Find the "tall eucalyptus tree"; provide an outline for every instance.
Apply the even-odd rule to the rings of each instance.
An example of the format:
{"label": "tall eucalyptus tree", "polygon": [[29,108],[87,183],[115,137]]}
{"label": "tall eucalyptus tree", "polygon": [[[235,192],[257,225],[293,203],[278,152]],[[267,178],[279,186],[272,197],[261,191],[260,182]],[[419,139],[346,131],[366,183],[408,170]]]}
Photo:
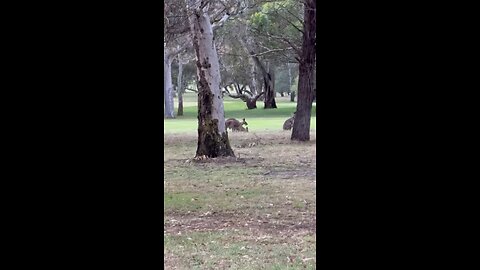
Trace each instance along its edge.
{"label": "tall eucalyptus tree", "polygon": [[[222,25],[231,16],[236,14],[243,9],[241,1],[188,0],[188,4],[190,28],[193,38],[193,46],[196,56],[198,100],[198,140],[197,145],[196,158],[209,158],[235,156],[230,144],[225,124],[225,120],[223,100],[222,94],[220,89],[221,79],[219,61],[215,44],[214,29]],[[222,18],[212,24],[211,17],[215,17]]]}

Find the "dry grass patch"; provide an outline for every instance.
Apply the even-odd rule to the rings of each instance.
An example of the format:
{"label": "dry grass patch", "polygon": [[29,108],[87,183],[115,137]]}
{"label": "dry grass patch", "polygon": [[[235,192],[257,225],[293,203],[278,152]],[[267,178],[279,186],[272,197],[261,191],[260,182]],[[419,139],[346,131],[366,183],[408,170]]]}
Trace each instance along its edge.
{"label": "dry grass patch", "polygon": [[286,269],[309,268],[314,269],[315,265],[316,211],[316,159],[315,134],[311,134],[313,141],[305,143],[290,142],[289,132],[271,133],[229,133],[231,144],[237,157],[224,159],[211,159],[199,162],[192,160],[196,147],[196,135],[182,135],[178,134],[166,135],[165,141],[164,180],[164,239],[165,245],[164,256],[166,269]]}

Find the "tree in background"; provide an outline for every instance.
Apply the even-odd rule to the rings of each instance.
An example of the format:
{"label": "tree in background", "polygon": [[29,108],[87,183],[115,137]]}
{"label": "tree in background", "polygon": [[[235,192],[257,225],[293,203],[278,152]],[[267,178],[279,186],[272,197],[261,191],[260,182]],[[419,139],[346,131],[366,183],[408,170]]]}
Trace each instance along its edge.
{"label": "tree in background", "polygon": [[191,61],[189,60],[193,60],[189,55],[185,54],[178,54],[177,57],[178,68],[177,79],[177,84],[178,104],[178,108],[177,115],[179,116],[183,116],[183,94],[185,91],[186,85],[188,81],[187,79],[184,79],[184,67]]}
{"label": "tree in background", "polygon": [[184,0],[167,0],[164,4],[165,9],[164,12],[164,64],[164,118],[175,118],[174,107],[174,92],[172,76],[172,64],[178,54],[188,49],[191,45],[191,39],[188,29],[186,4]]}
{"label": "tree in background", "polygon": [[[269,95],[274,96],[277,89],[275,89],[275,67],[280,67],[289,64],[298,62],[300,53],[301,37],[302,32],[301,27],[303,22],[301,4],[299,1],[291,0],[279,0],[277,1],[266,1],[260,5],[258,9],[249,16],[247,24],[250,40],[255,44],[255,51],[250,48],[250,53],[257,64],[260,72],[263,76],[264,83],[267,88],[265,99],[268,99],[267,93],[268,87],[273,88]],[[252,48],[252,42],[250,42],[249,46]],[[266,63],[262,68],[262,62]]]}

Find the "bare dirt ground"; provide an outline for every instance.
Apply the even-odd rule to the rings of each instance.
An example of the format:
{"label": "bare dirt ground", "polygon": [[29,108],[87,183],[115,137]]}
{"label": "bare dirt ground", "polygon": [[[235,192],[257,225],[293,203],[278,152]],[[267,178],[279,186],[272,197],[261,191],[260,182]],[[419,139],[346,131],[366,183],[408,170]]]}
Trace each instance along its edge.
{"label": "bare dirt ground", "polygon": [[312,141],[303,143],[289,141],[289,132],[255,134],[251,133],[229,133],[230,141],[237,157],[203,160],[197,161],[192,159],[196,148],[196,135],[167,134],[165,139],[164,182],[164,238],[165,248],[164,253],[165,269],[315,269],[316,241],[316,157],[315,134],[312,134]]}

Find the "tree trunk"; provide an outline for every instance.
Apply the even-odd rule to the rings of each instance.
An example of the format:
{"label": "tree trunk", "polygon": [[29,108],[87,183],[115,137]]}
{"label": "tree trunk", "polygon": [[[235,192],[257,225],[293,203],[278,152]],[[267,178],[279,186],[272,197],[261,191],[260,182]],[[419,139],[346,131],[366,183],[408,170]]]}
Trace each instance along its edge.
{"label": "tree trunk", "polygon": [[289,63],[287,63],[288,73],[288,79],[289,83],[288,90],[288,94],[292,93],[291,92],[292,79],[291,70],[291,64]]}
{"label": "tree trunk", "polygon": [[191,15],[189,17],[193,39],[193,44],[196,55],[197,75],[198,81],[197,85],[198,93],[198,141],[197,145],[196,158],[205,156],[211,158],[225,156],[235,156],[229,142],[228,135],[225,124],[223,100],[221,95],[220,86],[221,81],[218,56],[215,46],[212,27],[206,7],[201,11],[200,6],[204,1],[189,0],[189,6],[193,8]]}
{"label": "tree trunk", "polygon": [[165,101],[164,116],[167,118],[175,118],[174,111],[173,85],[172,82],[172,66],[173,58],[168,54],[167,54],[164,49],[164,97]]}
{"label": "tree trunk", "polygon": [[254,56],[252,51],[251,56],[260,70],[262,74],[263,78],[263,85],[264,87],[263,92],[265,92],[264,99],[264,109],[275,108],[277,108],[275,100],[274,88],[274,84],[273,79],[271,75],[266,69],[257,56]]}
{"label": "tree trunk", "polygon": [[299,80],[298,85],[297,108],[291,139],[291,140],[306,141],[310,140],[310,125],[313,95],[313,81],[315,58],[316,22],[315,18],[316,14],[316,5],[315,0],[305,0],[304,5],[304,30],[301,59],[299,67]]}
{"label": "tree trunk", "polygon": [[255,109],[257,108],[256,103],[256,99],[252,98],[250,98],[246,100],[247,109]]}
{"label": "tree trunk", "polygon": [[182,79],[183,73],[183,63],[181,59],[181,57],[179,54],[178,59],[178,75],[177,80],[178,100],[178,108],[177,115],[179,116],[183,116],[183,89],[184,91]]}
{"label": "tree trunk", "polygon": [[250,88],[251,88],[250,90],[253,95],[257,95],[260,92],[258,88],[257,82],[257,77],[256,66],[253,60],[253,59],[249,58],[249,63],[251,67],[251,72],[250,76],[251,76]]}
{"label": "tree trunk", "polygon": [[264,109],[277,108],[275,100],[274,88],[274,84],[273,79],[271,75],[266,68],[255,54],[253,50],[250,50],[248,45],[246,41],[239,37],[239,41],[244,49],[250,56],[256,66],[255,71],[255,77],[252,79],[256,82],[257,77],[256,72],[257,68],[259,69],[263,79],[263,83],[260,88],[260,84],[256,84],[258,93],[264,92],[265,94],[259,98],[264,101]]}
{"label": "tree trunk", "polygon": [[272,77],[270,73],[266,73],[264,77],[265,93],[264,105],[264,109],[277,108],[275,99],[274,82]]}

